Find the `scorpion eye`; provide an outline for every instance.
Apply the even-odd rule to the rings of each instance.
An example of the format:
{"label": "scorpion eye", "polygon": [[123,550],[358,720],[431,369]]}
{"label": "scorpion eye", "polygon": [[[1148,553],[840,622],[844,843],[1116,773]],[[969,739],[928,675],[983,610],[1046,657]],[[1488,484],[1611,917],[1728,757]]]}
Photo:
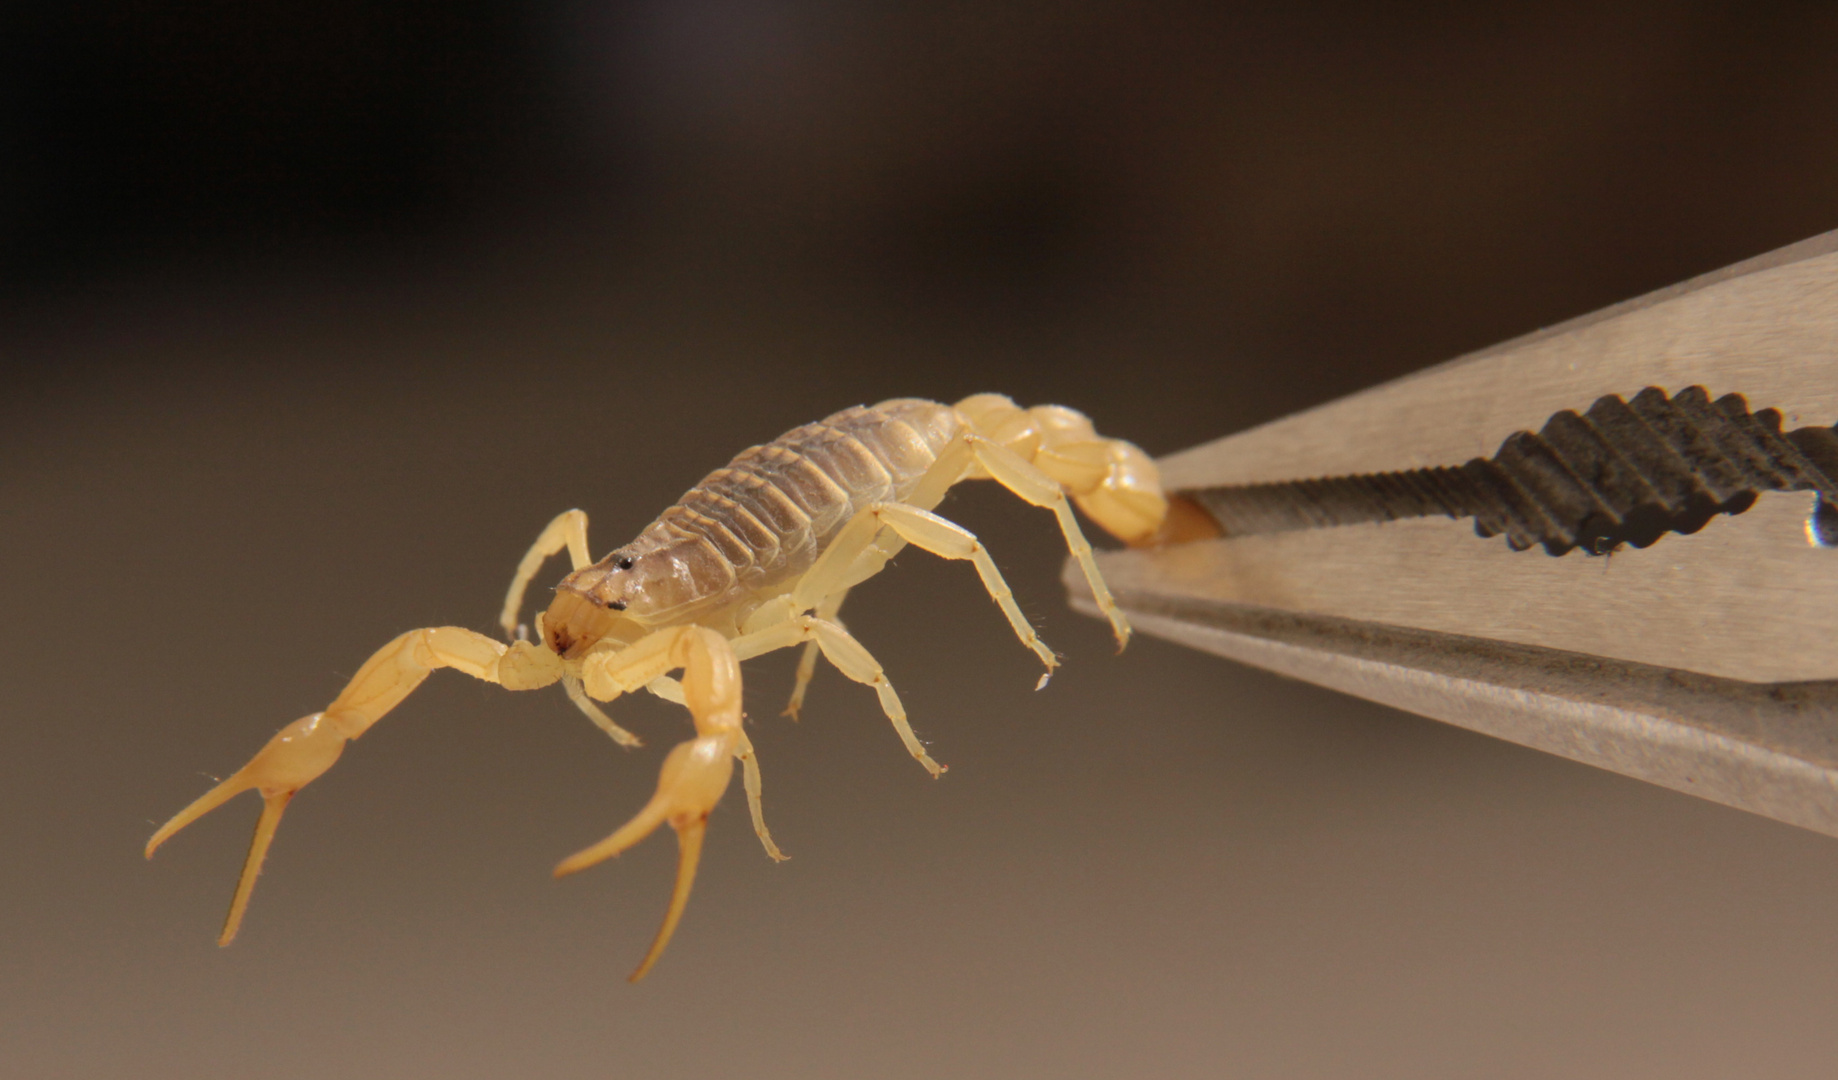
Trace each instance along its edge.
{"label": "scorpion eye", "polygon": [[607,606],[611,609],[617,611],[624,611],[627,607],[626,601],[622,600],[614,600],[608,602]]}
{"label": "scorpion eye", "polygon": [[623,570],[628,570],[632,568],[634,561],[631,557],[624,557],[619,560],[617,564],[618,569]]}

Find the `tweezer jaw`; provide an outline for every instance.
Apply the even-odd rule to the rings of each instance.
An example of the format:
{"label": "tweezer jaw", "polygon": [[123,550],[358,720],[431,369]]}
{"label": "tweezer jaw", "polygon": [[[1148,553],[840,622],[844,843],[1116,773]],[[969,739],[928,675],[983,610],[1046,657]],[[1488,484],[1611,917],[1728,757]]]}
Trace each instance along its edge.
{"label": "tweezer jaw", "polygon": [[[1113,592],[1139,631],[1259,667],[1837,837],[1838,833],[1838,682],[1759,684],[1560,650],[1215,600],[1140,593],[1112,578]],[[1095,616],[1096,608],[1068,575],[1074,608]]]}

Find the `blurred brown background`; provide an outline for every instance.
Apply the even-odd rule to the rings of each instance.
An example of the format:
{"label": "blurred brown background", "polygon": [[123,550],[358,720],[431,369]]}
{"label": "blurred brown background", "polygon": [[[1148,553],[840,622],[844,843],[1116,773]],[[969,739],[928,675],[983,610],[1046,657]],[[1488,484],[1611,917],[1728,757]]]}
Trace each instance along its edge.
{"label": "blurred brown background", "polygon": [[239,943],[212,946],[256,808],[247,796],[142,863],[145,836],[288,720],[322,706],[369,651],[406,627],[452,622],[488,630],[513,563],[551,514],[579,504],[604,551],[738,449],[853,402],[989,390],[1085,408],[1107,429],[1162,454],[1838,226],[1838,16],[1828,4],[1351,5],[642,2],[14,3],[0,19],[0,573],[8,616],[0,646],[0,1075],[26,1077],[1577,1077],[1821,1076],[1838,1050],[1838,842],[1143,639],[1116,658],[1101,627],[1064,608],[1051,521],[989,491],[964,491],[944,509],[983,534],[1065,666],[1048,691],[967,570],[910,555],[851,600],[850,625],[884,662],[949,776],[934,784],[903,752],[866,691],[826,671],[800,726],[778,720],[790,658],[751,664],[747,694],[784,866],[767,861],[730,796],[677,942],[646,984],[625,985],[668,897],[669,839],[558,885],[548,867],[624,819],[646,796],[683,717],[652,700],[619,707],[651,745],[621,753],[563,700],[438,676],[293,805]]}

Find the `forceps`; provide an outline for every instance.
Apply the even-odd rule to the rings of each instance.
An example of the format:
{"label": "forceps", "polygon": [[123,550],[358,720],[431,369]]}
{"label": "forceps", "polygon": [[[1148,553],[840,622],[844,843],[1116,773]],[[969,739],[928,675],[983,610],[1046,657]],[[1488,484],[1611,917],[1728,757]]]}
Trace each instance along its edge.
{"label": "forceps", "polygon": [[[1190,540],[1100,555],[1102,572],[1136,628],[1152,635],[1838,837],[1838,397],[1838,230],[1238,434],[1161,458],[1162,474]],[[1070,567],[1064,578],[1076,609],[1097,613],[1082,580]]]}

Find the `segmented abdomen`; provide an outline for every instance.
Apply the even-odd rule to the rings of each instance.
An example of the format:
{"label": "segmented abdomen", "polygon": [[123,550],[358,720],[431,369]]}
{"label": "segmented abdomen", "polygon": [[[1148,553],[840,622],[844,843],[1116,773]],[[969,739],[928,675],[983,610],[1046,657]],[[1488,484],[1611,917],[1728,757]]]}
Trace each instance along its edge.
{"label": "segmented abdomen", "polygon": [[[686,543],[703,550],[678,555],[685,564],[694,564],[707,601],[720,603],[788,581],[809,568],[837,531],[860,510],[876,502],[904,500],[958,430],[960,420],[950,407],[913,398],[848,409],[742,452],[729,465],[710,474],[661,515],[634,543],[633,548],[677,548]],[[716,562],[732,571],[715,581]]]}

